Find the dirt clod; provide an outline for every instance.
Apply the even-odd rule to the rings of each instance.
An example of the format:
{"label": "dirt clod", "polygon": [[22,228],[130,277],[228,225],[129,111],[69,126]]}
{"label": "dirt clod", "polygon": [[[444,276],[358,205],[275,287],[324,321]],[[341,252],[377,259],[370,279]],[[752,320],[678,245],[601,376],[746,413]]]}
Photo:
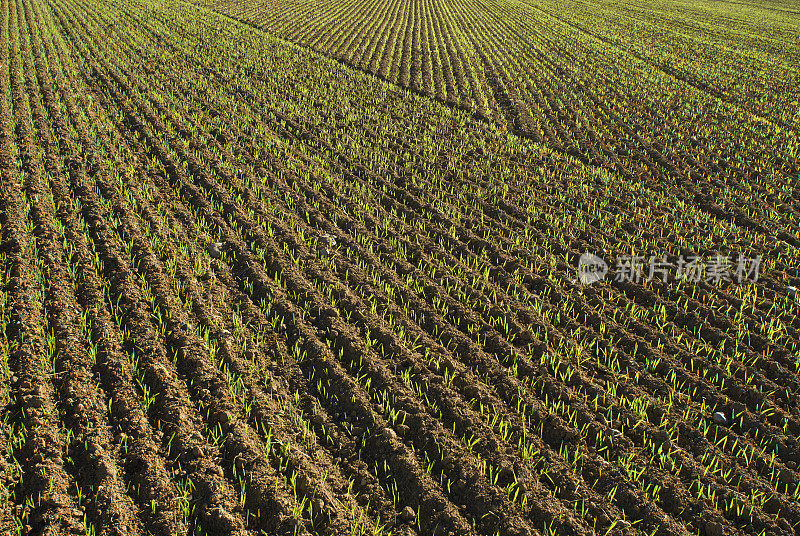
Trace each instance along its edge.
{"label": "dirt clod", "polygon": [[209,255],[214,259],[221,259],[222,255],[228,248],[227,243],[223,242],[216,242],[209,245],[208,250]]}
{"label": "dirt clod", "polygon": [[220,507],[216,507],[209,510],[209,521],[214,529],[221,532],[230,532],[235,530],[239,527],[235,516],[226,510]]}
{"label": "dirt clod", "polygon": [[312,503],[312,515],[315,517],[321,515],[325,510],[325,501],[320,498],[315,498]]}
{"label": "dirt clod", "polygon": [[29,406],[37,409],[43,406],[44,402],[42,398],[34,395],[35,396],[29,396],[24,399],[24,402]]}
{"label": "dirt clod", "polygon": [[407,523],[412,521],[416,518],[416,513],[414,509],[410,506],[406,506],[400,513],[399,517],[402,521]]}
{"label": "dirt clod", "polygon": [[713,521],[706,524],[705,528],[705,532],[706,536],[724,536],[724,529],[723,525],[717,522]]}
{"label": "dirt clod", "polygon": [[101,479],[106,478],[115,478],[117,474],[116,469],[110,461],[106,460],[102,461],[98,468],[98,475]]}
{"label": "dirt clod", "polygon": [[515,476],[514,472],[512,467],[507,466],[503,466],[500,470],[498,477],[499,481],[506,483],[510,482],[514,480]]}

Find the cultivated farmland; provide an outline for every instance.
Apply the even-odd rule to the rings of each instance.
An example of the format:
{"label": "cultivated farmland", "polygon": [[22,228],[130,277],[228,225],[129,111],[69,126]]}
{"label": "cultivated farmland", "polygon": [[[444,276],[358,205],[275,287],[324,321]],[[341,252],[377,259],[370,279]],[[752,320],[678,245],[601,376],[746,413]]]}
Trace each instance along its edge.
{"label": "cultivated farmland", "polygon": [[[0,395],[5,409],[0,424],[0,530],[3,534],[256,535],[792,535],[800,528],[800,298],[796,87],[798,14],[787,4],[738,5],[723,26],[718,3],[668,3],[623,17],[617,4],[451,3],[217,3],[210,8],[176,0],[0,0]],[[587,285],[579,281],[578,258],[588,251],[610,262],[623,255],[762,258],[758,281],[613,277]],[[727,51],[716,62],[699,53],[706,47]]]}
{"label": "cultivated farmland", "polygon": [[[800,115],[800,13],[794,3],[768,3],[760,7],[720,1],[666,0],[593,1],[571,0],[341,0],[332,2],[313,0],[202,0],[205,4],[390,81],[474,112],[478,116],[506,125],[510,130],[591,163],[613,169],[626,180],[653,180],[678,184],[709,210],[719,208],[742,225],[758,228],[770,221],[785,229],[796,216]],[[791,208],[777,205],[760,201],[774,194],[792,201]],[[794,226],[791,241],[795,245],[799,230]]]}

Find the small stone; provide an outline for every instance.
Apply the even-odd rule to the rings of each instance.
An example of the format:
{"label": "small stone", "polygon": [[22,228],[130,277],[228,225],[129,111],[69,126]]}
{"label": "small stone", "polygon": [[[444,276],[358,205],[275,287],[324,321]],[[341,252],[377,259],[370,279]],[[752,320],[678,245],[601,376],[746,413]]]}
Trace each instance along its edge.
{"label": "small stone", "polygon": [[717,424],[726,424],[727,420],[726,415],[722,412],[715,412],[712,417],[713,421]]}
{"label": "small stone", "polygon": [[319,247],[317,251],[318,256],[321,258],[327,258],[331,256],[332,254],[331,250],[325,247]]}
{"label": "small stone", "polygon": [[376,413],[381,414],[383,414],[385,410],[384,411],[384,406],[380,404],[375,405],[375,409]]}
{"label": "small stone", "polygon": [[208,253],[212,258],[217,259],[221,258],[223,252],[227,250],[227,244],[224,242],[215,242],[210,245],[208,249]]}
{"label": "small stone", "polygon": [[381,432],[382,437],[387,440],[397,439],[397,435],[396,433],[393,429],[386,427],[388,428],[384,428]]}
{"label": "small stone", "polygon": [[800,292],[800,288],[799,290],[798,288],[793,286],[789,286],[787,289],[787,294],[789,298],[794,299],[797,297]]}
{"label": "small stone", "polygon": [[397,430],[397,433],[401,436],[405,436],[410,430],[409,426],[404,424],[400,424],[396,426]]}
{"label": "small stone", "polygon": [[407,523],[413,521],[416,516],[414,509],[410,506],[406,506],[401,512],[399,516],[402,521]]}
{"label": "small stone", "polygon": [[712,521],[706,524],[705,528],[705,532],[706,536],[723,536],[724,532],[724,527],[720,523]]}

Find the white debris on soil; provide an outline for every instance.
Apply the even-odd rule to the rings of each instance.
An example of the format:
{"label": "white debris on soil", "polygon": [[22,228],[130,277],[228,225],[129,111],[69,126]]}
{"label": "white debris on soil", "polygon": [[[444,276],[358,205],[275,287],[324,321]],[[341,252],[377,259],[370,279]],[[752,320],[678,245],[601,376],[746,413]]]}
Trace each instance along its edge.
{"label": "white debris on soil", "polygon": [[320,243],[330,248],[335,247],[337,243],[334,235],[326,233],[320,236]]}

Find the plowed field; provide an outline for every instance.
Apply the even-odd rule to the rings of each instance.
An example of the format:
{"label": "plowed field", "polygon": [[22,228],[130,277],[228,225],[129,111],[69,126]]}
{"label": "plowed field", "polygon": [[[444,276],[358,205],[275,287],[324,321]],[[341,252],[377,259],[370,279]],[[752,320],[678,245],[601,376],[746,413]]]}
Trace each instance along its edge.
{"label": "plowed field", "polygon": [[[437,82],[443,100],[375,76],[214,11],[178,0],[0,0],[0,395],[4,409],[0,423],[0,533],[62,535],[595,535],[785,535],[800,534],[800,326],[797,145],[754,146],[797,139],[797,120],[756,108],[738,128],[727,157],[686,141],[696,152],[666,154],[642,138],[626,145],[623,125],[588,134],[573,152],[554,123],[548,136],[519,132],[489,110],[445,103],[454,83]],[[592,285],[579,281],[579,257],[589,251],[610,263],[622,255],[762,258],[760,277],[747,280],[620,278],[619,267]],[[579,105],[614,125],[609,95],[598,94]],[[373,8],[412,18],[413,1]],[[449,19],[432,7],[425,19],[445,28]],[[598,139],[609,159],[585,157]],[[378,33],[396,25],[363,23],[364,31]],[[399,37],[379,45],[398,50]]]}

